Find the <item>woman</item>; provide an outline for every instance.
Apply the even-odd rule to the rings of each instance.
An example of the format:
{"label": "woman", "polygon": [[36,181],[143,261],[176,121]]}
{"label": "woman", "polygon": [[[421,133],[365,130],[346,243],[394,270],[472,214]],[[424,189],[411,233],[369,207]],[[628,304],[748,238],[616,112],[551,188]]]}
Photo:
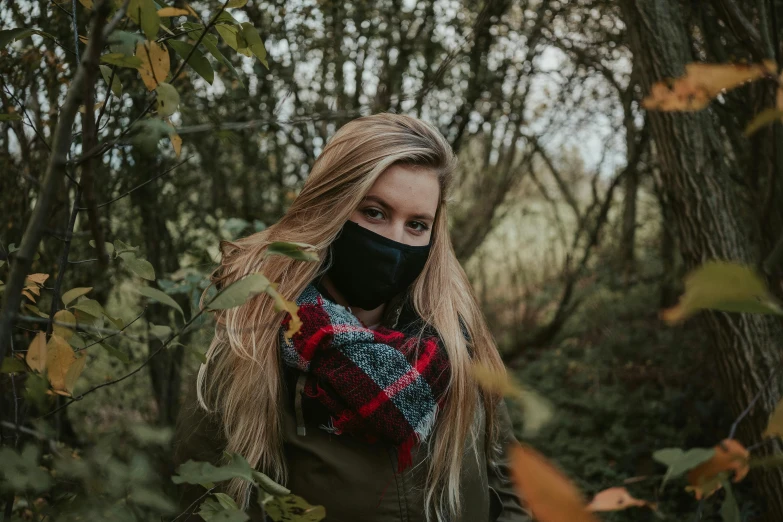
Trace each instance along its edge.
{"label": "woman", "polygon": [[[454,254],[448,231],[447,201],[457,159],[446,141],[433,126],[410,116],[382,113],[353,120],[338,130],[318,157],[302,189],[283,218],[269,229],[235,241],[221,243],[222,261],[211,280],[221,288],[252,272],[262,272],[286,298],[297,300],[301,325],[297,332],[289,312],[276,312],[273,300],[262,293],[241,306],[216,313],[217,331],[177,425],[175,465],[190,459],[220,462],[223,451],[240,453],[254,466],[314,505],[324,505],[328,522],[363,521],[521,522],[529,520],[509,481],[504,447],[514,438],[503,400],[479,390],[469,371],[473,360],[503,374],[505,370],[466,276]],[[264,256],[267,245],[273,241],[306,243],[318,249],[320,264],[278,255]],[[253,491],[242,480],[233,479],[226,491],[260,521]],[[203,487],[184,487],[181,501],[183,510],[201,496]]]}

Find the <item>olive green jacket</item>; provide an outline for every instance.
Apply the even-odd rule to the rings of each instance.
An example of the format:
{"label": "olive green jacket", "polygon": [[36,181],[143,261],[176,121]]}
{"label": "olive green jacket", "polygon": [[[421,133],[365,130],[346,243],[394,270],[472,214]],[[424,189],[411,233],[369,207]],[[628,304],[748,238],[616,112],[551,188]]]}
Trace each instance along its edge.
{"label": "olive green jacket", "polygon": [[[396,448],[381,442],[370,444],[348,435],[334,435],[320,428],[311,411],[310,401],[303,401],[297,397],[302,381],[297,370],[285,369],[286,394],[281,409],[284,438],[284,453],[290,477],[285,486],[311,504],[325,506],[326,522],[425,522],[424,481],[427,467],[425,447],[415,447],[412,453],[414,465],[399,474],[395,473],[397,463]],[[520,502],[509,480],[509,470],[504,451],[499,451],[495,462],[487,462],[484,451],[484,429],[479,429],[480,437],[475,446],[466,444],[461,483],[462,510],[456,522],[529,522],[531,518]],[[178,419],[174,440],[174,465],[178,466],[189,459],[217,464],[226,445],[218,415],[205,414],[196,401],[195,375],[190,379],[186,399]],[[200,485],[179,485],[179,513],[198,512],[199,498],[206,492]],[[382,324],[396,328],[407,305],[399,297],[389,303]],[[514,436],[505,403],[501,402],[498,411],[503,449]],[[252,522],[266,522],[254,490],[247,511]],[[484,428],[484,410],[479,402],[474,421]],[[197,514],[186,514],[177,520],[190,522],[203,520]]]}

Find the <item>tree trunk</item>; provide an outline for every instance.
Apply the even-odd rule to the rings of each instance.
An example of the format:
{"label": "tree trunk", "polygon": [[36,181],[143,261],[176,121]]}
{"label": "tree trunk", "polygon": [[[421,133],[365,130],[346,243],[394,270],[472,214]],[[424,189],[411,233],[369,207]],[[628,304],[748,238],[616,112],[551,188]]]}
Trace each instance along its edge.
{"label": "tree trunk", "polygon": [[[759,226],[750,209],[743,206],[739,188],[729,174],[739,170],[725,152],[727,145],[721,142],[717,119],[707,110],[694,113],[669,113],[654,111],[648,113],[652,136],[655,141],[667,199],[671,204],[671,217],[681,248],[686,269],[691,269],[709,259],[732,260],[756,266],[761,253]],[[778,319],[759,315],[709,312],[698,315],[702,325],[714,344],[716,378],[721,380],[717,388],[737,417],[767,383],[771,371],[780,364],[780,343],[783,338],[783,329]],[[631,49],[638,64],[643,91],[648,94],[653,83],[664,78],[683,75],[685,63],[693,61],[688,30],[681,16],[681,6],[677,0],[623,0],[622,7]],[[777,469],[752,474],[758,492],[767,506],[764,520],[783,521],[783,472]],[[758,442],[769,415],[780,395],[781,385],[776,382],[764,392],[758,405],[740,425],[738,439],[747,445]]]}

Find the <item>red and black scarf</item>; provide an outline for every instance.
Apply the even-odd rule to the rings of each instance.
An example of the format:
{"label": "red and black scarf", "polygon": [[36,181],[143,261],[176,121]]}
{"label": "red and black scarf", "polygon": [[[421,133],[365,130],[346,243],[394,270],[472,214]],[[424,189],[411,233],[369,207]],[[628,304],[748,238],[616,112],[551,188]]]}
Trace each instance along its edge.
{"label": "red and black scarf", "polygon": [[291,319],[288,313],[280,326],[280,346],[284,363],[305,373],[307,377],[304,389],[305,396],[317,401],[327,409],[331,416],[329,430],[336,434],[349,433],[370,442],[385,441],[398,448],[398,473],[412,464],[411,451],[415,444],[425,441],[432,432],[438,411],[443,407],[450,375],[449,359],[438,335],[414,336],[404,332],[383,327],[372,329],[366,327],[346,308],[327,298],[311,282],[297,299],[298,314],[304,325],[290,340],[283,335]]}

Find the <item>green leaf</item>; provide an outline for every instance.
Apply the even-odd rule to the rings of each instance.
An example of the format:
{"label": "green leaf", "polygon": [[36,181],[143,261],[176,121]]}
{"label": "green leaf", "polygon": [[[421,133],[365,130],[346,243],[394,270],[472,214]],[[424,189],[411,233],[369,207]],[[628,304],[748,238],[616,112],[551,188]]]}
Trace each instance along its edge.
{"label": "green leaf", "polygon": [[17,121],[22,120],[22,116],[18,114],[0,114],[0,121]]}
{"label": "green leaf", "polygon": [[263,505],[268,516],[275,522],[280,522],[294,520],[298,522],[318,522],[324,519],[326,515],[325,510],[323,506],[312,506],[302,498],[296,495],[288,495],[281,497],[274,497]]}
{"label": "green leaf", "polygon": [[120,82],[117,74],[112,75],[112,69],[109,67],[104,65],[100,65],[101,73],[107,85],[110,85],[111,92],[118,98],[122,96],[122,86]]}
{"label": "green leaf", "polygon": [[317,252],[314,252],[314,247],[305,243],[276,241],[269,244],[264,256],[281,255],[297,260],[306,261],[319,261],[320,259]]}
{"label": "green leaf", "polygon": [[172,329],[168,326],[162,325],[157,325],[151,324],[149,330],[151,334],[160,340],[163,341],[167,340],[170,337]]}
{"label": "green leaf", "polygon": [[247,43],[248,47],[257,58],[268,68],[268,64],[266,58],[267,54],[262,40],[256,29],[251,23],[246,22],[241,24],[241,33]]}
{"label": "green leaf", "polygon": [[[138,16],[137,24],[141,26],[143,32],[148,40],[155,40],[160,23],[160,19],[157,13],[157,8],[152,0],[134,0],[130,3],[134,6],[133,12]],[[129,15],[132,9],[129,6]]]}
{"label": "green leaf", "polygon": [[231,62],[220,52],[217,46],[217,38],[212,34],[206,34],[202,40],[202,43],[207,50],[221,63],[225,65],[234,75],[238,80],[244,89],[245,86],[241,78]]}
{"label": "green leaf", "polygon": [[749,137],[760,129],[777,121],[783,121],[783,111],[773,108],[767,108],[755,116],[747,126],[744,132],[745,137]]}
{"label": "green leaf", "polygon": [[5,479],[3,485],[14,491],[32,490],[38,492],[47,491],[51,485],[51,479],[48,472],[39,466],[39,458],[40,454],[37,445],[28,442],[20,454],[9,447],[0,448],[0,460],[3,464],[0,468],[0,475]]}
{"label": "green leaf", "polygon": [[180,101],[180,97],[175,87],[168,83],[162,82],[158,84],[156,90],[157,97],[156,99],[158,116],[165,118],[171,116],[176,112]]}
{"label": "green leaf", "polygon": [[95,300],[86,298],[79,301],[70,307],[75,309],[80,310],[94,317],[100,317],[103,313],[103,309],[99,302]]}
{"label": "green leaf", "polygon": [[141,59],[135,56],[130,56],[119,53],[111,53],[100,56],[102,62],[121,67],[134,68],[141,66]]}
{"label": "green leaf", "polygon": [[741,522],[740,512],[729,481],[723,479],[722,483],[726,492],[725,497],[720,510],[723,522]]}
{"label": "green leaf", "polygon": [[221,506],[225,509],[239,509],[239,507],[236,503],[233,498],[228,495],[224,493],[212,493],[216,498]]}
{"label": "green leaf", "polygon": [[0,373],[20,373],[26,371],[26,366],[21,360],[7,356],[3,357],[2,366],[0,366]]}
{"label": "green leaf", "polygon": [[176,512],[177,508],[176,503],[158,491],[137,485],[132,485],[129,496],[129,500],[138,505],[151,508],[156,512],[163,514],[172,513]]}
{"label": "green leaf", "polygon": [[0,31],[0,48],[4,48],[11,43],[17,40],[25,38],[31,35],[36,33],[36,30],[28,28],[14,28]]}
{"label": "green leaf", "polygon": [[731,312],[758,313],[783,315],[783,308],[769,290],[764,281],[751,267],[736,263],[721,261],[710,261],[686,275],[685,292],[676,306],[665,310],[661,313],[662,319],[671,324],[684,320],[702,309],[707,309]]}
{"label": "green leaf", "polygon": [[86,294],[91,291],[93,287],[78,287],[67,291],[63,294],[61,299],[66,307],[74,300],[79,297]]}
{"label": "green leaf", "polygon": [[243,511],[238,509],[226,508],[217,500],[213,498],[209,498],[201,504],[198,514],[205,522],[242,522],[249,520],[249,516]]}
{"label": "green leaf", "polygon": [[265,491],[273,495],[280,496],[289,495],[291,491],[273,480],[265,474],[254,469],[253,475],[257,482],[259,487]]}
{"label": "green leaf", "polygon": [[137,43],[145,39],[138,34],[120,30],[112,32],[108,39],[112,53],[117,53],[130,56],[134,55]]}
{"label": "green leaf", "polygon": [[715,452],[714,448],[695,448],[691,449],[686,452],[679,448],[667,448],[656,451],[652,454],[653,459],[667,466],[668,470],[663,480],[664,485],[668,479],[679,477],[687,471],[712,458]]}
{"label": "green leaf", "polygon": [[242,47],[238,47],[237,36],[240,30],[239,26],[231,24],[227,24],[216,24],[215,27],[218,33],[227,45],[233,49],[238,51]]}
{"label": "green leaf", "polygon": [[258,273],[253,273],[231,284],[219,292],[212,301],[205,306],[207,310],[227,309],[242,305],[252,296],[266,291],[270,284],[269,280],[262,274]]}
{"label": "green leaf", "polygon": [[136,289],[140,294],[158,301],[161,303],[171,307],[178,311],[184,319],[184,313],[180,306],[172,297],[158,289],[148,286],[144,286]]}
{"label": "green leaf", "polygon": [[227,4],[226,5],[227,8],[236,8],[243,7],[247,4],[247,0],[229,0]]}
{"label": "green leaf", "polygon": [[[107,252],[110,256],[114,253],[115,248],[113,244],[113,243],[108,242],[104,242],[105,248]],[[94,240],[90,240],[89,243],[93,248],[97,248]]]}
{"label": "green leaf", "polygon": [[100,342],[99,345],[111,356],[117,359],[125,364],[129,364],[130,360],[127,354],[116,348],[104,342]]}
{"label": "green leaf", "polygon": [[140,277],[151,281],[155,281],[155,274],[153,266],[145,259],[136,257],[132,252],[125,252],[119,255],[126,265],[132,272]]}
{"label": "green leaf", "polygon": [[229,463],[218,468],[209,462],[189,460],[178,467],[176,471],[177,475],[172,476],[172,481],[176,484],[186,483],[193,484],[200,484],[221,482],[235,478],[240,478],[250,482],[254,482],[253,470],[245,458],[238,454],[231,454]]}
{"label": "green leaf", "polygon": [[211,85],[214,80],[214,71],[209,61],[199,49],[195,48],[189,43],[177,40],[169,40],[168,43],[183,60],[189,56],[187,63],[204,79]]}

